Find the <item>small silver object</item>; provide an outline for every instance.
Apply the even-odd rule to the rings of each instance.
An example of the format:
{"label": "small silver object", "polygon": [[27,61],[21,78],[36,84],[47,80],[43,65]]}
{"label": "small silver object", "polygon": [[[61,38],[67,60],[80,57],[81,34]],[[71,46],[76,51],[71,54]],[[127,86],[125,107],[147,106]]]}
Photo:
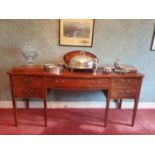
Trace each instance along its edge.
{"label": "small silver object", "polygon": [[114,63],[114,65],[115,69],[119,69],[121,64],[120,65],[120,60],[118,58]]}
{"label": "small silver object", "polygon": [[112,69],[109,65],[107,65],[103,67],[103,72],[108,73],[109,73],[113,70]]}
{"label": "small silver object", "polygon": [[93,65],[93,74],[96,75],[97,67],[98,65],[97,58],[94,58]]}

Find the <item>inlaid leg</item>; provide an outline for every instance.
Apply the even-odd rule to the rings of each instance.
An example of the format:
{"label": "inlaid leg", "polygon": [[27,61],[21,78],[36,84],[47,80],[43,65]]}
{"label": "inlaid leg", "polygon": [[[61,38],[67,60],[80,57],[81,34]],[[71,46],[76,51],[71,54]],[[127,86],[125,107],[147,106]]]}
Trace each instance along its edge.
{"label": "inlaid leg", "polygon": [[121,109],[122,105],[122,100],[121,98],[118,102],[118,109]]}
{"label": "inlaid leg", "polygon": [[134,102],[134,106],[132,118],[132,122],[131,126],[134,126],[136,116],[138,107],[138,101],[139,103],[138,99],[135,99]]}
{"label": "inlaid leg", "polygon": [[29,98],[27,98],[25,99],[26,103],[26,108],[29,109]]}
{"label": "inlaid leg", "polygon": [[110,103],[110,99],[107,98],[106,101],[105,116],[104,121],[104,127],[106,127],[107,126],[108,118],[109,107]]}
{"label": "inlaid leg", "polygon": [[47,101],[48,100],[44,99],[44,113],[45,123],[45,127],[47,127]]}
{"label": "inlaid leg", "polygon": [[18,126],[17,115],[17,109],[16,104],[16,100],[13,96],[13,101],[12,99],[13,103],[13,110],[14,116],[15,126]]}

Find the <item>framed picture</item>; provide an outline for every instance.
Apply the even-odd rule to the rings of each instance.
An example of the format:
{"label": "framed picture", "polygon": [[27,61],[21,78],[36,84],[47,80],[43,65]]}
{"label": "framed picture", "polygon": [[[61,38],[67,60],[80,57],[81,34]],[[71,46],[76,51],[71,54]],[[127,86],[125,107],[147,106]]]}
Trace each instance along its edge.
{"label": "framed picture", "polygon": [[154,32],[152,40],[151,49],[153,51],[155,51],[155,30]]}
{"label": "framed picture", "polygon": [[59,43],[60,45],[75,46],[81,46],[92,47],[93,41],[94,22],[94,20],[92,19],[60,19],[60,28],[59,39]]}

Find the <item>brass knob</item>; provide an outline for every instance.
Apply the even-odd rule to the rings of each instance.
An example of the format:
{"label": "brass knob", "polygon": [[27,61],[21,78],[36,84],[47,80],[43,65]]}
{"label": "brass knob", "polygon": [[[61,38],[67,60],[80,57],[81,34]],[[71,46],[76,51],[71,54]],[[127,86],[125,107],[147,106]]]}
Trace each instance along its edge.
{"label": "brass knob", "polygon": [[25,88],[24,91],[25,92],[27,92],[29,90]]}
{"label": "brass knob", "polygon": [[96,81],[91,81],[91,84],[94,85],[96,84]]}
{"label": "brass knob", "polygon": [[64,80],[59,80],[61,81],[57,80],[56,79],[56,83],[60,83],[58,84],[63,83],[64,83]]}
{"label": "brass knob", "polygon": [[23,78],[25,79],[22,81],[27,82],[27,78]]}
{"label": "brass knob", "polygon": [[124,91],[119,91],[120,94],[124,93],[122,92]]}
{"label": "brass knob", "polygon": [[25,87],[24,92],[29,93],[33,92],[35,90],[32,88],[26,88]]}
{"label": "brass knob", "polygon": [[126,81],[123,79],[122,78],[121,83],[124,83]]}
{"label": "brass knob", "polygon": [[26,79],[25,77],[23,81],[28,83],[31,82],[32,82],[32,78],[30,78],[26,77]]}
{"label": "brass knob", "polygon": [[128,90],[125,92],[128,94],[131,92]]}
{"label": "brass knob", "polygon": [[30,91],[31,92],[33,92],[35,90],[31,88]]}
{"label": "brass knob", "polygon": [[127,82],[130,83],[132,81],[128,79]]}

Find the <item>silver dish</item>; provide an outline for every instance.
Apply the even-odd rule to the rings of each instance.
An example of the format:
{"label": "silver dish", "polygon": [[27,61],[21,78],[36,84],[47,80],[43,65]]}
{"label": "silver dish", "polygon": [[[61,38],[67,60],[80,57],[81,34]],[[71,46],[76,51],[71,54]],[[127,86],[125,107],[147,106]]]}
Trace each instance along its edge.
{"label": "silver dish", "polygon": [[103,67],[103,72],[106,73],[111,73],[112,71],[112,67],[111,67],[108,65],[107,65]]}
{"label": "silver dish", "polygon": [[75,69],[93,69],[94,60],[95,59],[87,55],[86,56],[84,51],[82,51],[81,50],[80,55],[77,55],[73,57],[72,58],[70,61],[70,62],[68,66],[70,67],[68,68]]}
{"label": "silver dish", "polygon": [[77,66],[76,68],[76,66],[72,67],[74,66],[70,66],[66,64],[65,63],[65,67],[69,68],[70,69],[85,70],[92,70],[92,67],[88,68],[90,67],[86,67],[80,66],[82,67]]}

